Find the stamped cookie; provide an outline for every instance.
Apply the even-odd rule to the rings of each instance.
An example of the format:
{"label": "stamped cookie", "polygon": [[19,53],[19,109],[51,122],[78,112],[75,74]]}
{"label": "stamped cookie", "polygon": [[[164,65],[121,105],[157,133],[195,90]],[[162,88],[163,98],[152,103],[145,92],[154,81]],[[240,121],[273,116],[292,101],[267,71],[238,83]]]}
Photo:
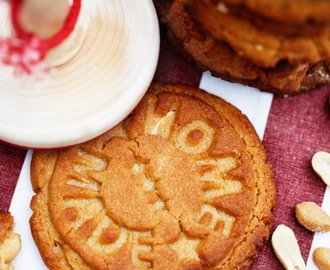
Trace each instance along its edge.
{"label": "stamped cookie", "polygon": [[36,194],[30,204],[34,213],[31,219],[31,228],[36,243],[45,262],[50,269],[247,269],[254,261],[258,253],[258,249],[268,238],[273,219],[271,212],[275,204],[276,196],[272,169],[266,161],[266,153],[254,129],[246,117],[237,109],[223,100],[198,89],[185,86],[154,84],[131,114],[116,127],[100,137],[87,143],[64,149],[52,151],[44,150],[34,152],[31,167],[31,179]]}

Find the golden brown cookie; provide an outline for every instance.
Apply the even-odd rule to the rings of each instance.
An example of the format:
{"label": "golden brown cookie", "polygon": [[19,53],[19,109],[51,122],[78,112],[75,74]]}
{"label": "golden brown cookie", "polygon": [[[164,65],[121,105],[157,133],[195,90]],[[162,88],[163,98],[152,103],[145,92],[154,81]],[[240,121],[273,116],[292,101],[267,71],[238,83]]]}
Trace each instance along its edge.
{"label": "golden brown cookie", "polygon": [[[236,82],[255,87],[261,90],[271,92],[282,95],[299,93],[316,87],[330,83],[329,58],[325,59],[314,64],[307,63],[296,65],[290,64],[286,61],[280,61],[274,68],[264,68],[257,65],[238,52],[224,40],[217,39],[191,17],[185,10],[188,0],[174,0],[167,11],[161,10],[162,6],[158,6],[160,15],[167,14],[166,19],[161,20],[167,23],[169,31],[169,36],[178,51],[195,62],[200,69],[205,70],[210,70],[213,75],[229,81]],[[330,47],[327,45],[324,48],[319,47],[318,49],[322,50]],[[320,43],[327,44],[326,39]]]}
{"label": "golden brown cookie", "polygon": [[[330,48],[326,45],[330,43],[330,26],[321,32],[308,35],[303,35],[297,34],[293,36],[289,36],[283,33],[269,31],[264,25],[259,26],[254,23],[256,16],[244,17],[241,13],[235,14],[231,8],[225,6],[222,1],[204,0],[188,0],[185,9],[192,18],[200,23],[215,39],[222,40],[229,44],[235,51],[259,67],[266,68],[273,68],[281,61],[286,61],[293,65],[309,63],[313,64],[325,58],[330,57]],[[297,29],[302,33],[303,26]],[[328,5],[330,9],[330,1]]]}
{"label": "golden brown cookie", "polygon": [[[279,1],[267,1],[263,2],[256,0],[253,4],[251,0],[249,3],[239,0],[214,0],[213,3],[217,8],[223,12],[227,12],[246,21],[251,22],[260,29],[262,29],[281,35],[285,35],[289,37],[299,36],[306,37],[312,34],[318,34],[325,30],[326,27],[329,27],[330,23],[328,16],[326,18],[322,19],[315,14],[310,17],[312,18],[305,17],[302,21],[292,16],[285,16],[285,12],[281,13],[282,17],[277,18],[271,15],[270,9],[284,8]],[[297,8],[297,4],[297,2],[289,0],[291,6]],[[324,4],[329,8],[330,6],[329,1],[324,1]],[[258,8],[257,4],[260,4],[260,8]],[[310,12],[313,10],[309,9],[307,10]],[[302,5],[298,5],[299,9]],[[327,9],[323,9],[322,13]],[[275,5],[279,5],[274,8]]]}
{"label": "golden brown cookie", "polygon": [[263,0],[220,0],[224,3],[230,5],[238,5],[243,6],[261,16],[280,22],[298,24],[306,24],[314,22],[323,22],[330,23],[329,11],[330,13],[330,4],[328,0],[279,0],[275,1]]}
{"label": "golden brown cookie", "polygon": [[240,111],[220,98],[209,94],[201,90],[186,86],[154,84],[131,114],[116,127],[100,137],[87,143],[64,149],[53,151],[34,151],[31,167],[31,178],[36,194],[30,204],[34,213],[31,219],[31,229],[36,243],[45,262],[50,269],[246,269],[254,262],[259,248],[268,239],[273,219],[271,211],[275,205],[276,195],[272,169],[266,161],[266,153],[252,125]]}

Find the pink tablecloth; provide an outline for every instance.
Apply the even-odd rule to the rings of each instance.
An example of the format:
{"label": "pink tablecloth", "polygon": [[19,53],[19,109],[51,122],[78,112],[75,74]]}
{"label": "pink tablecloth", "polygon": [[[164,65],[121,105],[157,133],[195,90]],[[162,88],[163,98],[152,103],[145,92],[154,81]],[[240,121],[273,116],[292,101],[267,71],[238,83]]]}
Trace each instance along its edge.
{"label": "pink tablecloth", "polygon": [[[330,107],[329,103],[330,87],[324,87],[310,92],[287,98],[274,97],[263,141],[268,153],[269,161],[274,168],[278,191],[278,203],[274,213],[275,217],[274,227],[278,224],[283,223],[291,227],[297,236],[305,262],[309,253],[313,235],[297,223],[294,214],[294,206],[301,201],[313,201],[321,205],[326,185],[316,176],[311,167],[310,162],[312,155],[319,150],[330,152]],[[164,28],[162,32],[161,53],[157,70],[155,76],[156,81],[187,84],[195,86],[199,85],[201,74],[193,65],[174,52],[164,33]],[[0,211],[8,211],[12,197],[27,150],[19,149],[0,143]],[[264,247],[253,269],[283,269],[274,254],[269,241]]]}

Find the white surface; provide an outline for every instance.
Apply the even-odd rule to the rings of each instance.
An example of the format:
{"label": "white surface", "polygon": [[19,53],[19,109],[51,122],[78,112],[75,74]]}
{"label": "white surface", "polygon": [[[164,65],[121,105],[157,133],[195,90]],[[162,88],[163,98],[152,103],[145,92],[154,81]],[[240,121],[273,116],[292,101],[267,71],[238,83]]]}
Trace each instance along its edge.
{"label": "white surface", "polygon": [[[0,66],[0,139],[14,144],[31,148],[39,148],[64,146],[85,141],[97,136],[111,128],[123,119],[135,106],[144,94],[152,79],[158,62],[160,37],[157,17],[152,0],[114,0],[110,1],[96,0],[82,1],[82,9],[77,26],[85,28],[88,33],[77,55],[69,62],[58,68],[50,79],[38,82],[30,78],[19,80],[12,75],[12,71],[8,67]],[[8,14],[7,1],[0,1],[0,37],[8,36]]]}

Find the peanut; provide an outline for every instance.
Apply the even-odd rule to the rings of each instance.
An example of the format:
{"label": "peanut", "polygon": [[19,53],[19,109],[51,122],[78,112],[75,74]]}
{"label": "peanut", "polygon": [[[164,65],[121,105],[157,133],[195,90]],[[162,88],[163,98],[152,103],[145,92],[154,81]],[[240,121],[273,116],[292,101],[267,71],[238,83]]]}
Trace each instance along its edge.
{"label": "peanut", "polygon": [[13,233],[12,233],[1,243],[0,248],[0,257],[4,262],[5,263],[10,263],[16,256],[19,252],[21,248],[21,242],[19,234]]}
{"label": "peanut", "polygon": [[324,152],[325,151],[320,151],[315,154],[314,155],[311,162],[314,170],[322,179],[326,185],[330,186],[330,153]]}
{"label": "peanut", "polygon": [[274,232],[272,236],[272,245],[276,255],[284,267],[288,270],[301,270],[305,269],[305,263],[302,257],[298,243],[296,238],[292,229],[284,225],[279,225]]}
{"label": "peanut", "polygon": [[316,203],[312,202],[302,202],[304,203],[297,204],[295,208],[295,210],[296,216],[301,225],[302,225],[309,230],[315,232],[329,232],[330,230],[330,216],[319,206]]}
{"label": "peanut", "polygon": [[315,249],[313,253],[313,260],[316,266],[321,270],[330,270],[330,248],[320,247],[319,247]]}

